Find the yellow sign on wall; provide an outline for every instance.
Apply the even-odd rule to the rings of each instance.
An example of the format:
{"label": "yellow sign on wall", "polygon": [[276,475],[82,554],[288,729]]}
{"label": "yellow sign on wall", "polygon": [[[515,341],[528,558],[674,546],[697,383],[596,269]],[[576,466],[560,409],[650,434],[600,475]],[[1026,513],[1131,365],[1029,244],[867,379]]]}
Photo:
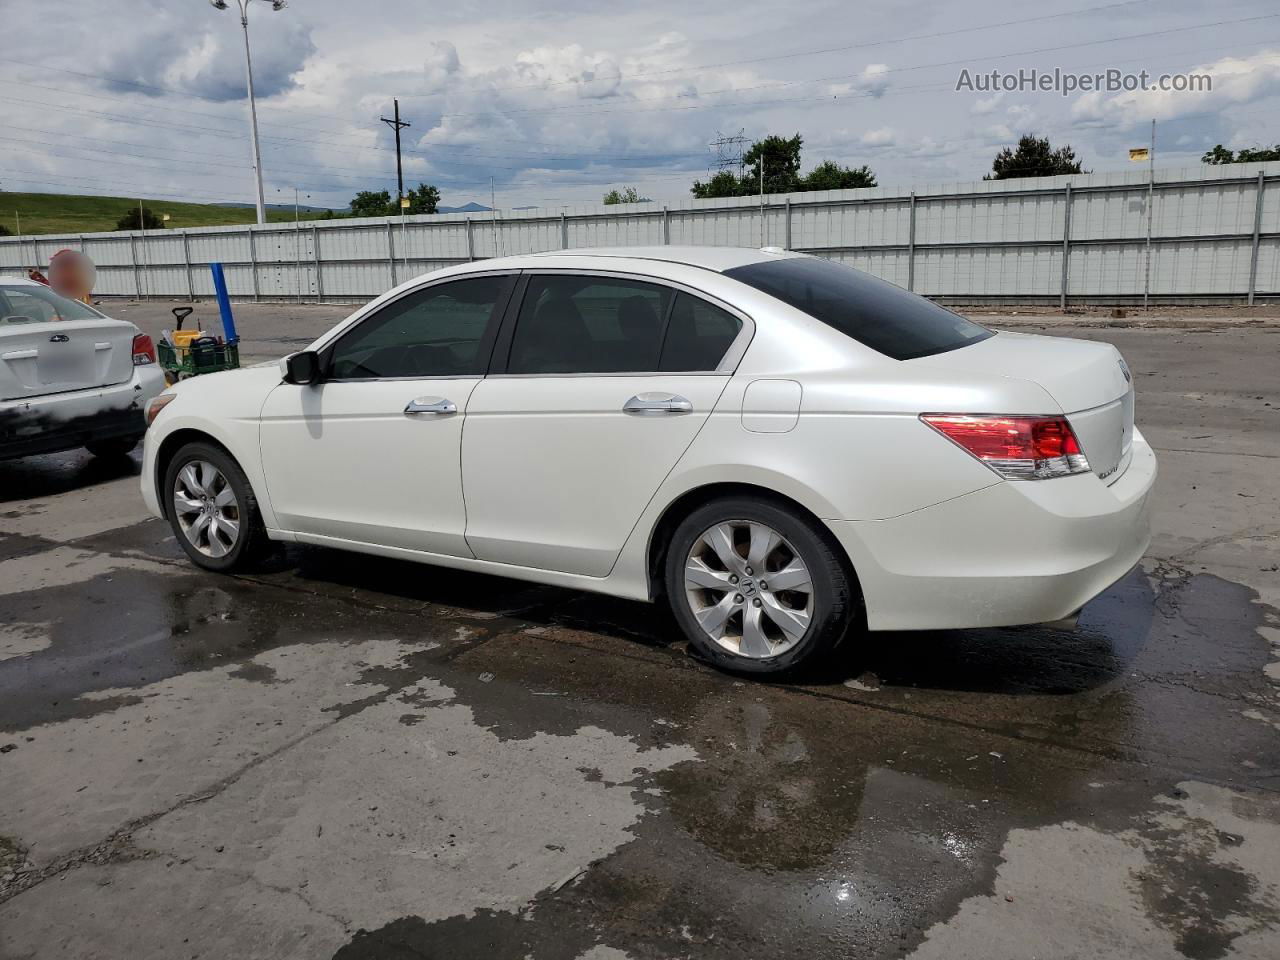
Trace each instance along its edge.
{"label": "yellow sign on wall", "polygon": [[1147,161],[1150,157],[1150,149],[1146,147],[1140,148],[1131,148],[1129,151],[1129,158],[1131,162],[1138,162]]}

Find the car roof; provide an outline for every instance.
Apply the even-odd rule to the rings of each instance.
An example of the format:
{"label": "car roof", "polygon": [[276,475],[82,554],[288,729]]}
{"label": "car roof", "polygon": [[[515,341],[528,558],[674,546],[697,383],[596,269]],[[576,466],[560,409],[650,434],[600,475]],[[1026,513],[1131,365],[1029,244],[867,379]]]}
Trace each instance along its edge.
{"label": "car roof", "polygon": [[0,284],[8,285],[27,286],[43,286],[43,285],[24,277],[13,277],[0,275]]}
{"label": "car roof", "polygon": [[631,246],[567,249],[550,251],[529,255],[535,259],[552,259],[560,257],[620,258],[650,260],[687,265],[720,272],[758,262],[802,256],[776,247],[752,248],[743,247],[677,246],[664,245],[660,246]]}

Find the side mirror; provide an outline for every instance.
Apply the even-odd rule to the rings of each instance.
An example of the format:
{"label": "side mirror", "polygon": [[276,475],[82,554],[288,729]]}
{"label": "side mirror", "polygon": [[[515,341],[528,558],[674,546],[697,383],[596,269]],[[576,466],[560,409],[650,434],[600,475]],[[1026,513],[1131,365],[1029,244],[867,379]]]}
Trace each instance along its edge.
{"label": "side mirror", "polygon": [[321,376],[321,367],[319,354],[313,351],[303,351],[292,355],[286,359],[284,380],[289,383],[299,385],[305,385],[319,383]]}

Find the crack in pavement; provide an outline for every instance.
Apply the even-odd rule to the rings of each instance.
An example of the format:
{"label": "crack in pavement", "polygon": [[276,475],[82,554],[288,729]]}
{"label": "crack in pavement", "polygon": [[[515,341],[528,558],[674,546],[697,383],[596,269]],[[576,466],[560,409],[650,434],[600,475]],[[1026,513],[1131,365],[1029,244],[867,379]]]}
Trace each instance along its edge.
{"label": "crack in pavement", "polygon": [[[109,833],[103,840],[75,850],[25,875],[0,892],[0,905],[40,885],[50,878],[87,864],[99,865],[148,858],[159,855],[155,852],[133,847],[132,835],[181,808],[214,798],[233,786],[250,772],[263,764],[284,754],[320,733],[331,729],[347,717],[361,711],[337,715],[327,722],[323,722],[272,750],[254,757],[238,769],[217,781],[200,794],[184,797],[166,808],[132,819]],[[386,699],[396,691],[387,688],[381,699]]]}

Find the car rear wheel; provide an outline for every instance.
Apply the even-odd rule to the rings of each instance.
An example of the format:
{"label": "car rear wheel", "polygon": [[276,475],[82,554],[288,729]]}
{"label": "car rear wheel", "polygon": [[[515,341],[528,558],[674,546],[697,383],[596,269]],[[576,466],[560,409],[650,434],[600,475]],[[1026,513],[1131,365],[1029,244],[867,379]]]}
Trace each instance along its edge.
{"label": "car rear wheel", "polygon": [[85,449],[93,456],[103,458],[113,458],[126,456],[134,449],[142,438],[140,434],[131,436],[117,437],[92,441],[85,444]]}
{"label": "car rear wheel", "polygon": [[179,543],[192,561],[203,568],[221,572],[232,572],[248,568],[267,551],[269,543],[255,497],[246,477],[236,461],[220,448],[207,443],[191,443],[181,448],[166,467],[163,492],[166,497],[165,510]]}
{"label": "car rear wheel", "polygon": [[764,498],[736,497],[714,501],[695,510],[676,527],[665,561],[666,593],[675,617],[696,650],[709,661],[730,671],[775,675],[815,661],[842,641],[858,608],[856,587],[828,538],[810,519]]}

